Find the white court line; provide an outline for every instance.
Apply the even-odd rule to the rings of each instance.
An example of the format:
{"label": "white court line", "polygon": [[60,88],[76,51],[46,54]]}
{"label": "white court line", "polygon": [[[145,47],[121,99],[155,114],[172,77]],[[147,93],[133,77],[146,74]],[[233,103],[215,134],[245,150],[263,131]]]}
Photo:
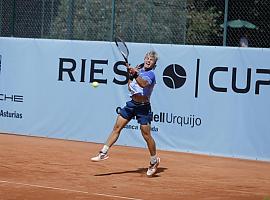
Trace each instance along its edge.
{"label": "white court line", "polygon": [[103,194],[97,193],[93,193],[93,194],[101,196],[105,196],[115,198],[127,199],[134,200],[143,200],[141,199],[127,197],[118,196],[112,195]]}
{"label": "white court line", "polygon": [[44,186],[32,184],[20,183],[16,182],[4,181],[0,180],[0,183],[5,183],[19,185],[34,187],[49,189],[57,190],[66,191],[80,193],[89,194],[89,193],[84,191],[74,190],[67,189],[55,187]]}
{"label": "white court line", "polygon": [[141,200],[143,199],[132,198],[130,197],[118,196],[106,194],[96,193],[90,193],[86,191],[74,190],[62,188],[46,186],[39,185],[33,184],[22,183],[6,181],[4,180],[0,180],[0,183],[4,183],[18,185],[33,187],[48,189],[57,190],[72,192],[78,193],[89,194],[101,196],[104,196],[112,198],[126,199],[133,200]]}

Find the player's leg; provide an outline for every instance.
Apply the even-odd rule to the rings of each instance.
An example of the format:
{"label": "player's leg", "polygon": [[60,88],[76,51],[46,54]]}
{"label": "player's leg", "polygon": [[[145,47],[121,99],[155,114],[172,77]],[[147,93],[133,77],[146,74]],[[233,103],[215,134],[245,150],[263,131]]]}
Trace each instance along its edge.
{"label": "player's leg", "polygon": [[103,147],[100,152],[96,157],[91,158],[92,161],[99,161],[104,160],[108,158],[108,151],[111,146],[116,142],[119,136],[121,131],[127,124],[132,118],[134,115],[134,109],[135,105],[130,101],[126,103],[126,106],[125,106],[121,109],[114,126],[112,131]]}
{"label": "player's leg", "polygon": [[146,124],[148,125],[141,125],[141,130],[143,137],[147,144],[149,150],[150,156],[150,165],[147,171],[147,176],[151,176],[156,173],[157,169],[158,166],[160,162],[160,158],[158,156],[157,158],[156,149],[156,144],[151,134],[151,128],[150,124]]}
{"label": "player's leg", "polygon": [[105,144],[106,145],[109,147],[111,147],[117,140],[120,134],[122,129],[127,125],[130,120],[124,118],[120,115],[118,115],[117,119],[112,131],[107,140]]}
{"label": "player's leg", "polygon": [[160,162],[160,158],[158,156],[157,158],[156,149],[156,144],[151,134],[151,126],[150,126],[153,116],[152,118],[151,105],[149,104],[144,104],[146,105],[141,105],[136,107],[136,115],[138,122],[140,125],[141,132],[143,137],[147,144],[148,149],[150,154],[150,165],[147,171],[147,175],[150,176],[151,176],[156,173],[157,169],[158,166]]}
{"label": "player's leg", "polygon": [[155,156],[156,154],[156,145],[154,140],[151,134],[151,128],[149,124],[145,125],[142,125],[140,126],[142,135],[147,144],[149,151],[149,152],[151,156]]}
{"label": "player's leg", "polygon": [[108,153],[109,148],[116,142],[119,137],[120,134],[122,129],[123,129],[130,120],[124,118],[120,115],[118,115],[118,116],[112,131],[103,147],[100,151],[97,156],[91,158],[92,161],[100,161],[105,160],[109,158]]}

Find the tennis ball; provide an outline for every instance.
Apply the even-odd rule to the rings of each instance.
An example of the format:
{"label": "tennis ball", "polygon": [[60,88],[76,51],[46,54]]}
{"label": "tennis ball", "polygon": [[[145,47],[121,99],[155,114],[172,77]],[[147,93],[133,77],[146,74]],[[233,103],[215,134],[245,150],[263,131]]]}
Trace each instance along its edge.
{"label": "tennis ball", "polygon": [[99,83],[95,81],[93,83],[92,81],[92,85],[95,89],[96,88],[99,86]]}

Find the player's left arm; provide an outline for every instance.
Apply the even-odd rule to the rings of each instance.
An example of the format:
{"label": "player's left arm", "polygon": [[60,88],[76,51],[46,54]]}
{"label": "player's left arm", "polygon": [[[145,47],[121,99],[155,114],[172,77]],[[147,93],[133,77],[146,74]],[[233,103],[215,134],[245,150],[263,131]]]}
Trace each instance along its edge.
{"label": "player's left arm", "polygon": [[144,88],[148,86],[149,84],[150,86],[149,80],[145,79],[144,78],[144,77],[139,76],[134,80],[136,80],[140,87]]}
{"label": "player's left arm", "polygon": [[140,75],[135,79],[139,85],[140,87],[144,88],[150,85],[154,82],[155,82],[155,76],[153,72],[151,71],[147,72],[146,74]]}
{"label": "player's left arm", "polygon": [[147,72],[149,73],[143,75],[139,75],[139,68],[136,67],[136,68],[129,67],[128,70],[130,74],[132,74],[133,77],[136,81],[140,87],[144,88],[148,86],[149,85],[151,85],[155,78],[155,77],[154,73],[150,72]]}

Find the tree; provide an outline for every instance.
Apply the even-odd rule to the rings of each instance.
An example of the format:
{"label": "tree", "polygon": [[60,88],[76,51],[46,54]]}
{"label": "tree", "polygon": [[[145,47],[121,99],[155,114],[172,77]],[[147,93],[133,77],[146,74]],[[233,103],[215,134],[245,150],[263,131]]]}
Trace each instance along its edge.
{"label": "tree", "polygon": [[[111,4],[106,4],[105,0],[101,1],[95,0],[90,1],[88,0],[77,0],[72,3],[71,4],[72,0],[68,1],[64,0],[61,0],[59,8],[58,15],[54,20],[51,32],[51,37],[55,38],[66,39],[94,40],[108,40],[110,34]],[[70,31],[72,31],[72,37],[69,35]],[[71,9],[71,5],[73,8]]]}
{"label": "tree", "polygon": [[[186,44],[197,44],[204,45],[208,44],[217,45],[218,41],[218,39],[220,36],[220,28],[217,19],[223,14],[219,11],[217,11],[216,7],[212,6],[210,8],[207,2],[208,1],[203,1],[195,2],[197,1],[193,2],[190,2],[189,7],[188,5],[187,29]],[[217,41],[213,41],[213,38],[217,39],[215,40]]]}
{"label": "tree", "polygon": [[[126,41],[139,42],[186,44],[206,44],[210,42],[213,35],[217,35],[218,29],[215,19],[221,14],[212,7],[208,8],[206,4],[199,3],[191,1],[188,5],[185,0],[177,0],[165,1],[161,0],[143,1],[131,1],[115,0],[115,13],[112,13],[112,1],[106,0],[101,1],[95,0],[68,0],[61,0],[61,4],[59,8],[59,14],[55,19],[53,26],[52,37],[63,38],[67,38],[72,39],[68,36],[71,31],[68,27],[71,27],[70,15],[74,16],[72,20],[72,27],[73,39],[104,40],[108,40],[113,33],[124,37]],[[113,14],[115,17],[115,23],[114,30],[111,28]],[[74,9],[69,9],[71,5],[71,1],[74,1]]]}

